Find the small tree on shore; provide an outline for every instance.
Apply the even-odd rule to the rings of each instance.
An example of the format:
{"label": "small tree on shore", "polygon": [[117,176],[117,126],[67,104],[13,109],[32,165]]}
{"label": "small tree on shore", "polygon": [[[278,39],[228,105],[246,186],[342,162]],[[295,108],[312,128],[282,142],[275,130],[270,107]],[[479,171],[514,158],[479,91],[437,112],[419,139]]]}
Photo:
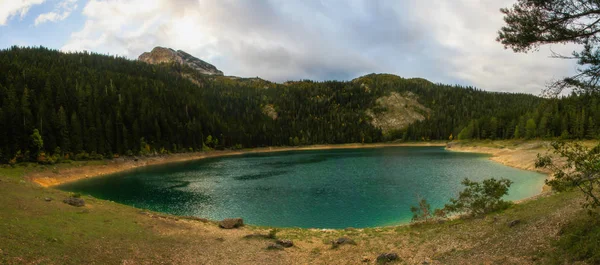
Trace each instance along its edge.
{"label": "small tree on shore", "polygon": [[413,214],[413,216],[411,220],[411,222],[425,222],[429,221],[432,217],[430,204],[423,198],[419,196],[417,196],[419,202],[419,206],[411,206],[410,210]]}
{"label": "small tree on shore", "polygon": [[481,183],[465,179],[461,182],[466,188],[460,192],[458,198],[454,198],[450,199],[450,203],[445,205],[445,207],[441,210],[446,214],[450,214],[454,213],[461,214],[466,214],[472,216],[477,216],[508,208],[512,203],[501,199],[503,196],[508,194],[508,190],[513,182],[507,179],[503,179],[497,180],[492,178],[484,180]]}
{"label": "small tree on shore", "polygon": [[446,217],[451,214],[465,214],[471,216],[480,216],[492,212],[508,208],[513,203],[502,200],[502,197],[508,194],[508,190],[513,181],[506,179],[497,180],[492,177],[481,182],[472,181],[468,179],[464,179],[462,183],[466,188],[459,193],[458,198],[451,198],[450,203],[445,205],[443,209],[436,209],[432,212],[429,203],[424,199],[419,197],[419,206],[411,206],[411,211],[413,214],[412,222],[426,222]]}
{"label": "small tree on shore", "polygon": [[566,143],[562,141],[556,141],[551,144],[554,152],[566,161],[558,163],[549,155],[538,155],[538,159],[536,162],[536,167],[541,168],[547,168],[553,171],[554,178],[545,182],[557,191],[562,191],[572,187],[576,187],[585,194],[586,200],[585,207],[594,209],[600,207],[600,144],[591,149],[584,146],[579,143]]}

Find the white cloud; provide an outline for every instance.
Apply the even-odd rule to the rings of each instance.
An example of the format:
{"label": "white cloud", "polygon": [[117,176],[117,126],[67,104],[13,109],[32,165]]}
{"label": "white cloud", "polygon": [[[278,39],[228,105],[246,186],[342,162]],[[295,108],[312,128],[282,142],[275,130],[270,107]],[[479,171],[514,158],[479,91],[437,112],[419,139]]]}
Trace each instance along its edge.
{"label": "white cloud", "polygon": [[46,0],[0,0],[0,26],[6,25],[7,21],[13,17],[19,15],[21,19],[27,14],[31,6],[41,4]]}
{"label": "white cloud", "polygon": [[[387,72],[407,77],[424,77],[436,82],[469,84],[488,90],[539,93],[548,80],[571,74],[574,68],[572,63],[550,58],[548,48],[533,54],[515,54],[495,41],[497,30],[504,24],[499,8],[510,6],[515,0],[458,0],[449,2],[433,0],[379,1],[364,0],[298,1],[274,0],[257,1],[243,0],[131,0],[90,0],[82,11],[87,21],[80,31],[73,33],[62,50],[83,50],[122,55],[133,59],[156,46],[164,46],[182,50],[214,64],[228,75],[257,76],[276,81],[295,79],[350,79],[370,72]],[[554,46],[554,50],[568,54],[574,47]]]}
{"label": "white cloud", "polygon": [[[504,24],[502,15],[499,11],[500,8],[512,6],[513,0],[488,1],[484,0],[456,0],[451,2],[430,0],[427,1],[415,1],[412,9],[418,21],[422,21],[430,31],[432,39],[440,45],[443,51],[438,56],[440,63],[444,64],[449,75],[461,78],[476,86],[486,89],[500,91],[540,93],[550,79],[557,79],[575,73],[574,62],[549,58],[551,53],[549,47],[542,47],[539,52],[524,54],[507,50],[499,43],[495,41],[498,31]],[[564,54],[568,54],[577,47],[573,45],[553,45],[552,50]]]}
{"label": "white cloud", "polygon": [[51,12],[41,14],[36,18],[34,22],[35,26],[37,26],[40,24],[48,22],[55,22],[63,20],[70,16],[70,15],[77,7],[77,0],[63,0],[56,5],[55,9]]}

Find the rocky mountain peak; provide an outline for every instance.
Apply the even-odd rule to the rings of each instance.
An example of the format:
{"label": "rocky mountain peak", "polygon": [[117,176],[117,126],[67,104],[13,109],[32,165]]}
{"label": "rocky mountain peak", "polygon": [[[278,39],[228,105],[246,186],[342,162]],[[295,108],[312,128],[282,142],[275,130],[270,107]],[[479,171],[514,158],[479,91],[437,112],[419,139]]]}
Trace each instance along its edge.
{"label": "rocky mountain peak", "polygon": [[194,69],[202,74],[211,75],[223,75],[223,72],[219,70],[213,65],[195,57],[181,50],[176,51],[170,48],[160,47],[156,47],[150,52],[145,52],[138,57],[138,60],[141,61],[152,64],[169,63],[173,63],[173,62],[188,66]]}

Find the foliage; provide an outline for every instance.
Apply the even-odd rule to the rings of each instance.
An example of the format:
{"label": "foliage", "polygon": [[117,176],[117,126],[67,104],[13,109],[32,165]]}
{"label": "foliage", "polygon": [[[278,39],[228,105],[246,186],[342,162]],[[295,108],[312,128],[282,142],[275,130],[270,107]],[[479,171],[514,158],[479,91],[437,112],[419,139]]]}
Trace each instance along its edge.
{"label": "foliage", "polygon": [[411,206],[410,210],[413,214],[413,216],[411,220],[411,222],[425,222],[429,221],[432,217],[431,208],[429,203],[423,198],[422,197],[419,201],[419,205],[417,206]]}
{"label": "foliage", "polygon": [[586,202],[584,206],[594,209],[600,206],[600,172],[600,144],[591,149],[584,146],[579,143],[566,143],[563,141],[556,141],[552,143],[553,152],[566,161],[554,161],[550,155],[538,155],[538,159],[536,162],[536,167],[552,169],[554,178],[546,181],[548,185],[559,191],[565,190],[570,187],[576,187],[586,195]]}
{"label": "foliage", "polygon": [[274,229],[269,230],[269,232],[267,236],[270,239],[277,239],[277,233],[280,231],[276,228],[272,228]]}
{"label": "foliage", "polygon": [[598,83],[600,79],[600,51],[598,46],[600,41],[600,2],[593,0],[520,0],[510,8],[504,8],[500,11],[505,14],[504,18],[506,25],[499,31],[497,40],[507,48],[511,48],[516,52],[527,52],[533,49],[537,49],[540,45],[558,43],[564,44],[573,43],[584,48],[579,52],[573,52],[572,56],[555,55],[555,57],[562,58],[576,59],[581,67],[576,75],[556,82],[547,90],[552,95],[557,95],[566,88],[573,88],[577,91],[582,93],[599,92]]}
{"label": "foliage", "polygon": [[466,214],[472,216],[477,216],[508,208],[512,203],[501,199],[504,195],[508,194],[508,190],[513,182],[507,179],[497,180],[493,178],[481,181],[481,183],[465,179],[461,182],[466,188],[459,193],[458,198],[451,198],[450,203],[445,205],[443,209],[435,209],[432,213],[430,205],[424,198],[419,198],[419,206],[411,206],[410,210],[413,214],[411,222],[418,223],[423,222],[427,222],[438,219],[445,218],[449,215],[454,214]]}
{"label": "foliage", "polygon": [[459,197],[450,199],[450,203],[445,205],[442,211],[445,214],[450,214],[454,213],[463,214],[467,214],[473,216],[477,216],[499,210],[505,209],[512,204],[501,199],[504,195],[508,194],[508,190],[512,183],[512,181],[505,179],[498,180],[491,178],[492,179],[487,179],[480,183],[466,179],[461,182],[465,187],[465,189],[459,193]]}
{"label": "foliage", "polygon": [[[12,48],[0,51],[0,127],[7,129],[0,131],[0,163],[28,161],[35,161],[35,155],[44,152],[45,164],[67,159],[81,159],[110,158],[121,155],[143,155],[245,147],[378,142],[400,138],[406,141],[447,140],[450,134],[460,139],[495,139],[551,137],[597,138],[600,130],[600,102],[593,95],[575,95],[561,99],[543,99],[532,95],[486,92],[475,88],[436,84],[420,79],[408,79],[386,74],[371,74],[347,82],[329,81],[324,82],[302,81],[278,84],[258,79],[238,79],[201,75],[181,65],[152,65],[117,57],[86,53],[63,53],[43,48]],[[402,130],[385,135],[371,124],[371,118],[365,111],[379,108],[376,100],[393,92],[414,94],[420,103],[431,110],[423,121],[417,122]],[[31,144],[31,134],[37,128],[43,143],[42,150]],[[264,113],[262,107],[269,105],[277,114],[275,119]],[[526,124],[533,124],[530,129],[526,135]]]}
{"label": "foliage", "polygon": [[37,129],[34,129],[33,132],[30,137],[31,139],[31,147],[32,153],[36,158],[42,153],[43,147],[43,140]]}

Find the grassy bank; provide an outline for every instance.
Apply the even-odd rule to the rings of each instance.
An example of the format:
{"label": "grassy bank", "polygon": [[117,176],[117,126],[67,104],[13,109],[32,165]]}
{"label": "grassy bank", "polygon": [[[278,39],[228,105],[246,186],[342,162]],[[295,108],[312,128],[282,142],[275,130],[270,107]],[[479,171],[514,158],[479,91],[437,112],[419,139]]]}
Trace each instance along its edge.
{"label": "grassy bank", "polygon": [[[75,168],[111,165],[105,161],[94,161],[52,166],[29,165],[12,168],[0,168],[0,258],[0,264],[248,264],[372,264],[381,252],[397,252],[402,261],[397,264],[422,264],[424,260],[432,264],[543,264],[564,260],[565,256],[549,254],[561,253],[555,242],[571,230],[562,229],[568,224],[585,222],[587,214],[578,207],[583,199],[577,192],[543,195],[536,199],[521,203],[501,212],[475,219],[462,219],[436,224],[359,229],[327,230],[286,228],[278,230],[277,237],[294,240],[294,247],[280,251],[265,250],[270,240],[263,238],[244,238],[250,234],[268,234],[271,228],[248,226],[235,230],[221,230],[214,222],[160,214],[85,196],[86,207],[73,207],[62,202],[69,194],[55,189],[42,187],[28,180],[30,175],[51,171],[63,172]],[[356,241],[356,245],[346,245],[332,249],[329,241],[343,236],[349,237]],[[516,225],[509,228],[508,223],[515,220],[521,221]]]}

